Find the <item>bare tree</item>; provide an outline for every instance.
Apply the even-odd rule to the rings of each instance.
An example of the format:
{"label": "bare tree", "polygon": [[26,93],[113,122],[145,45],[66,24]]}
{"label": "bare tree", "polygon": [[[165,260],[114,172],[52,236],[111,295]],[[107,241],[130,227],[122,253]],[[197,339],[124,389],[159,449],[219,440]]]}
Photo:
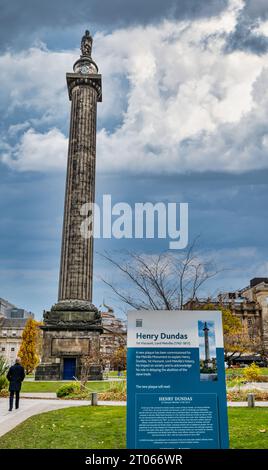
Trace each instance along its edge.
{"label": "bare tree", "polygon": [[92,370],[92,368],[97,368],[101,366],[98,347],[96,344],[92,344],[90,350],[89,354],[82,357],[81,360],[80,382],[80,390],[84,389],[85,391],[86,384],[88,381],[90,377]]}
{"label": "bare tree", "polygon": [[[107,367],[106,366],[110,367],[110,365],[115,363],[116,362],[114,358],[118,356],[118,351],[125,350],[126,348],[127,337],[125,332],[114,329],[116,328],[111,329],[104,326],[103,327],[103,332],[109,335],[110,342],[109,347],[109,351],[107,352],[105,347],[104,350],[101,354],[101,362],[103,367]],[[112,348],[111,350],[110,346],[111,344]]]}
{"label": "bare tree", "polygon": [[127,252],[123,255],[117,257],[106,252],[99,254],[121,273],[127,284],[127,288],[122,288],[123,281],[119,282],[114,281],[115,275],[111,281],[106,278],[102,278],[103,283],[110,287],[116,296],[127,305],[135,309],[142,309],[165,310],[182,309],[186,301],[189,302],[195,299],[199,290],[210,278],[215,277],[218,273],[213,262],[202,260],[195,251],[196,239],[186,252],[174,254],[167,252],[157,255],[150,255]]}

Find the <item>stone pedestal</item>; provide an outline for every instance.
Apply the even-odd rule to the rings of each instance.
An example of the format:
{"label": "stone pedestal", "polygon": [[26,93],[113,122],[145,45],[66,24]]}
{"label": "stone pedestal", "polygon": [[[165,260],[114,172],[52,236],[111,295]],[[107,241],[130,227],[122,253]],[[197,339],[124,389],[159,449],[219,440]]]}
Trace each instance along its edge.
{"label": "stone pedestal", "polygon": [[[78,301],[63,301],[53,306],[52,309],[44,314],[44,325],[41,327],[43,331],[43,348],[41,364],[37,368],[35,376],[35,380],[72,380],[81,378],[83,360],[88,359],[89,363],[92,357],[92,363],[88,368],[88,380],[102,380],[102,368],[100,364],[100,340],[99,336],[103,332],[100,315],[96,307],[88,302]],[[73,364],[73,374],[71,373],[70,377],[66,377],[66,363]]]}

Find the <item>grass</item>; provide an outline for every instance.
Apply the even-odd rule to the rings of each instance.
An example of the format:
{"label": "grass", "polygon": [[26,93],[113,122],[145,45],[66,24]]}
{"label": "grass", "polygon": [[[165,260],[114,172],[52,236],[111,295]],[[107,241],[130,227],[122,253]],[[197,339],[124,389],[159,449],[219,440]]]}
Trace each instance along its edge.
{"label": "grass", "polygon": [[65,449],[69,448],[78,449],[125,448],[125,407],[90,407],[84,406],[58,410],[41,414],[30,418],[5,435],[0,440],[0,448],[24,448]]}
{"label": "grass", "polygon": [[[125,447],[125,407],[107,406],[103,407],[76,407],[58,410],[41,414],[30,418],[5,435],[0,438],[0,448],[25,448],[47,448],[62,449],[67,448],[92,449],[119,449]],[[268,449],[268,408],[256,408],[252,409],[242,408],[229,408],[228,413],[229,417],[230,447],[240,449]],[[265,429],[267,432],[259,432]]]}
{"label": "grass", "polygon": [[[241,376],[243,373],[244,368],[228,368],[230,369],[226,369],[226,376],[228,377],[230,375],[237,376]],[[268,375],[268,367],[262,367],[261,370],[261,375]]]}
{"label": "grass", "polygon": [[[240,449],[268,449],[268,408],[256,408],[252,409],[246,408],[231,408],[228,413],[229,417],[230,447]],[[265,430],[267,432],[259,432]]]}
{"label": "grass", "polygon": [[[45,392],[56,392],[59,388],[61,386],[64,384],[72,383],[73,382],[60,381],[50,382],[46,382],[38,381],[36,382],[23,382],[22,387],[22,392],[40,393]],[[91,391],[104,391],[108,389],[111,383],[112,382],[107,382],[102,381],[98,382],[88,382],[87,384],[87,388]]]}
{"label": "grass", "polygon": [[[109,371],[108,376],[111,377],[118,377],[118,371]],[[126,377],[126,371],[121,371],[121,375],[120,378]]]}
{"label": "grass", "polygon": [[268,368],[261,368],[261,375],[259,379],[253,380],[249,380],[244,376],[243,371],[245,371],[245,368],[241,368],[239,369],[227,369],[226,372],[226,384],[228,388],[238,386],[238,381],[239,379],[243,381],[244,383],[255,382],[267,382],[268,372]]}
{"label": "grass", "polygon": [[[64,381],[46,382],[38,381],[34,382],[30,381],[24,381],[22,387],[22,392],[40,393],[43,392],[56,392],[60,386],[69,382]],[[236,385],[235,376],[241,376],[243,369],[226,369],[227,379],[227,386],[230,387]],[[104,391],[109,387],[106,381],[102,381],[100,382],[89,382],[87,386],[93,391]],[[117,377],[117,371],[109,371],[109,377]],[[268,368],[261,368],[262,375],[268,375]],[[124,371],[124,378],[126,375],[126,371]]]}

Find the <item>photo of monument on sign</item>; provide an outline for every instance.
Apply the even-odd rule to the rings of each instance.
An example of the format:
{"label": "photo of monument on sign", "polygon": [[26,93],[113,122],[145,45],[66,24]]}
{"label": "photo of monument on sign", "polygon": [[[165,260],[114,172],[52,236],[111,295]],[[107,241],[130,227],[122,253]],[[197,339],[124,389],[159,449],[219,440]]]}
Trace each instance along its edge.
{"label": "photo of monument on sign", "polygon": [[217,380],[217,364],[216,353],[215,330],[215,326],[213,321],[203,321],[199,320],[198,323],[199,349],[200,375],[200,381],[213,381]]}

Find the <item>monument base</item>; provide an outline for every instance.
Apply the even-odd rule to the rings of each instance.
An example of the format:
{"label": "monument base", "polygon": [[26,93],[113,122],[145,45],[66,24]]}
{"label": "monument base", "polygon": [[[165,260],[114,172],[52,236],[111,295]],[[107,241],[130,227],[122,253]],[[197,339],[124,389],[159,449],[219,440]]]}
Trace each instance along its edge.
{"label": "monument base", "polygon": [[100,335],[103,331],[100,314],[95,306],[85,301],[62,301],[54,305],[50,311],[44,313],[44,323],[41,328],[43,331],[43,349],[42,360],[36,370],[35,380],[73,380],[77,379],[98,380],[102,380],[102,368],[100,362]]}

